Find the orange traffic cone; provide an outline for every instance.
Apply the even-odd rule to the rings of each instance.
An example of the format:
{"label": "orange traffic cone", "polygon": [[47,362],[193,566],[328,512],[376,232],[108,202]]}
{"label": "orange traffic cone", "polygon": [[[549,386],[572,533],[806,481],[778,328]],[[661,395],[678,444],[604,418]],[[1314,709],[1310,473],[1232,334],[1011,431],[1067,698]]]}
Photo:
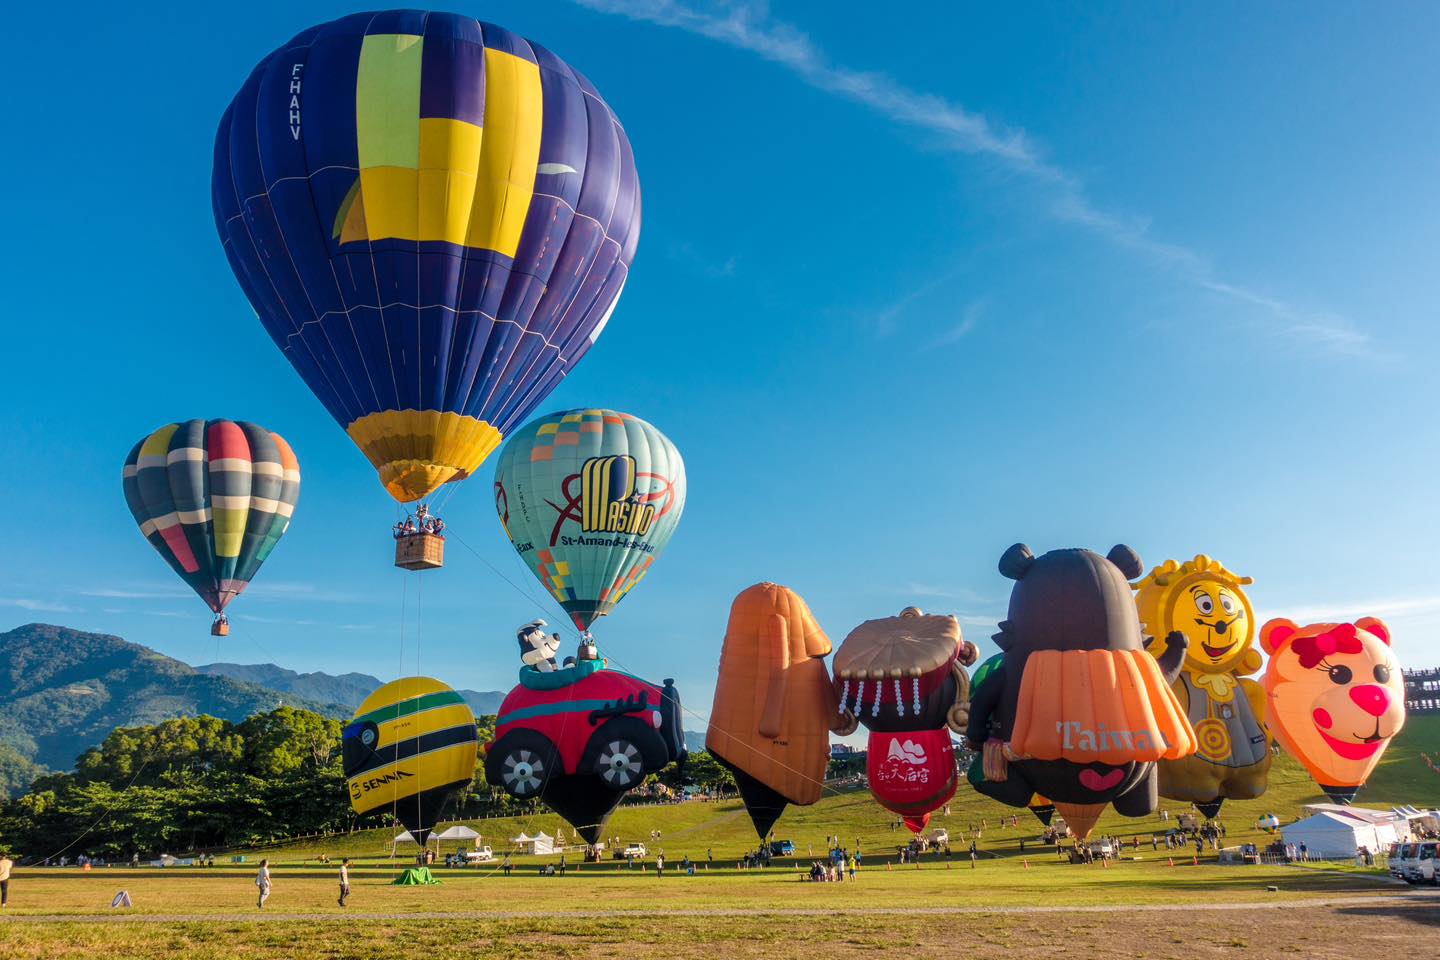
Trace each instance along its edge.
{"label": "orange traffic cone", "polygon": [[1108,869],[1109,863],[1109,858],[1102,858],[1102,869]]}
{"label": "orange traffic cone", "polygon": [[886,867],[888,872],[892,870],[892,866],[891,862],[887,861]]}
{"label": "orange traffic cone", "polygon": [[1175,865],[1173,857],[1169,857],[1171,858],[1168,858],[1168,864],[1170,867],[1174,867]]}
{"label": "orange traffic cone", "polygon": [[1023,868],[1028,870],[1030,868],[1029,866],[1028,859],[1022,857]]}
{"label": "orange traffic cone", "polygon": [[1192,865],[1197,866],[1199,865],[1198,860],[1198,855],[1194,855],[1192,859]]}

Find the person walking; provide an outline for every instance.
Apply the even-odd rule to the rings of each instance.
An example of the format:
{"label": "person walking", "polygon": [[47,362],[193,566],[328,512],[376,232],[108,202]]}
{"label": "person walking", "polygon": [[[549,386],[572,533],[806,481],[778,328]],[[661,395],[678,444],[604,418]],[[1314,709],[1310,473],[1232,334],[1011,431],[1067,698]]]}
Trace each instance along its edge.
{"label": "person walking", "polygon": [[258,891],[257,908],[263,908],[271,892],[271,876],[268,864],[268,859],[262,859],[255,881]]}
{"label": "person walking", "polygon": [[347,899],[350,894],[350,886],[348,873],[348,869],[350,862],[350,858],[343,858],[339,870],[339,894],[338,903],[341,908],[345,907]]}
{"label": "person walking", "polygon": [[8,905],[8,893],[13,862],[8,851],[0,850],[0,910]]}

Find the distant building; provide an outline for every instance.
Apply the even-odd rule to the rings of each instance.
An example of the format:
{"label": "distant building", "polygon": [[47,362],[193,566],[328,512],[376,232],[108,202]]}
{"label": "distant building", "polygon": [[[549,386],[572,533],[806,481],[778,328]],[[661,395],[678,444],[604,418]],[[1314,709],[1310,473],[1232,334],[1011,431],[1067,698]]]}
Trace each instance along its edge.
{"label": "distant building", "polygon": [[1411,714],[1431,714],[1440,713],[1440,669],[1432,668],[1410,670],[1402,670],[1404,679],[1406,706],[1407,712]]}

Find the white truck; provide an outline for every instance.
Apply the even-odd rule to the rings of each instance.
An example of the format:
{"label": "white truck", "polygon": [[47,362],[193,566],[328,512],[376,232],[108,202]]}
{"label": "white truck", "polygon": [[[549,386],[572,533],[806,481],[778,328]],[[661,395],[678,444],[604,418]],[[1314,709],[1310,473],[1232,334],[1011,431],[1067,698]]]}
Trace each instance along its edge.
{"label": "white truck", "polygon": [[489,845],[484,845],[468,851],[465,851],[463,855],[466,862],[471,864],[493,862],[495,859],[492,849]]}
{"label": "white truck", "polygon": [[1436,842],[1430,841],[1407,845],[1413,848],[1413,856],[1405,861],[1406,874],[1405,879],[1412,884],[1421,883],[1433,885],[1437,884],[1436,867]]}

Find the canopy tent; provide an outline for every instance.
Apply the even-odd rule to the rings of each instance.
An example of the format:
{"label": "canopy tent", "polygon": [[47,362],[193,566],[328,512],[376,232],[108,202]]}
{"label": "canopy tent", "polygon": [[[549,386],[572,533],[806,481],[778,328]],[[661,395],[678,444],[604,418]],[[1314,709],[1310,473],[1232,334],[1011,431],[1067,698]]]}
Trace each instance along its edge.
{"label": "canopy tent", "polygon": [[[395,836],[392,842],[396,844],[407,842],[418,843],[412,834],[409,830],[405,830]],[[437,839],[436,834],[431,834],[428,839]]]}
{"label": "canopy tent", "polygon": [[482,836],[470,827],[462,825],[456,825],[434,835],[435,839],[442,841],[447,840],[463,841],[465,840],[478,841]]}
{"label": "canopy tent", "polygon": [[1383,852],[1396,838],[1394,827],[1388,823],[1371,823],[1368,818],[1350,817],[1338,812],[1322,811],[1283,828],[1282,834],[1284,842],[1298,847],[1302,843],[1306,846],[1308,856],[1322,858],[1351,858],[1363,846],[1372,852]]}
{"label": "canopy tent", "polygon": [[522,831],[520,835],[511,839],[511,843],[515,845],[522,854],[546,855],[554,852],[554,838],[546,834],[542,831],[533,836],[528,835]]}

